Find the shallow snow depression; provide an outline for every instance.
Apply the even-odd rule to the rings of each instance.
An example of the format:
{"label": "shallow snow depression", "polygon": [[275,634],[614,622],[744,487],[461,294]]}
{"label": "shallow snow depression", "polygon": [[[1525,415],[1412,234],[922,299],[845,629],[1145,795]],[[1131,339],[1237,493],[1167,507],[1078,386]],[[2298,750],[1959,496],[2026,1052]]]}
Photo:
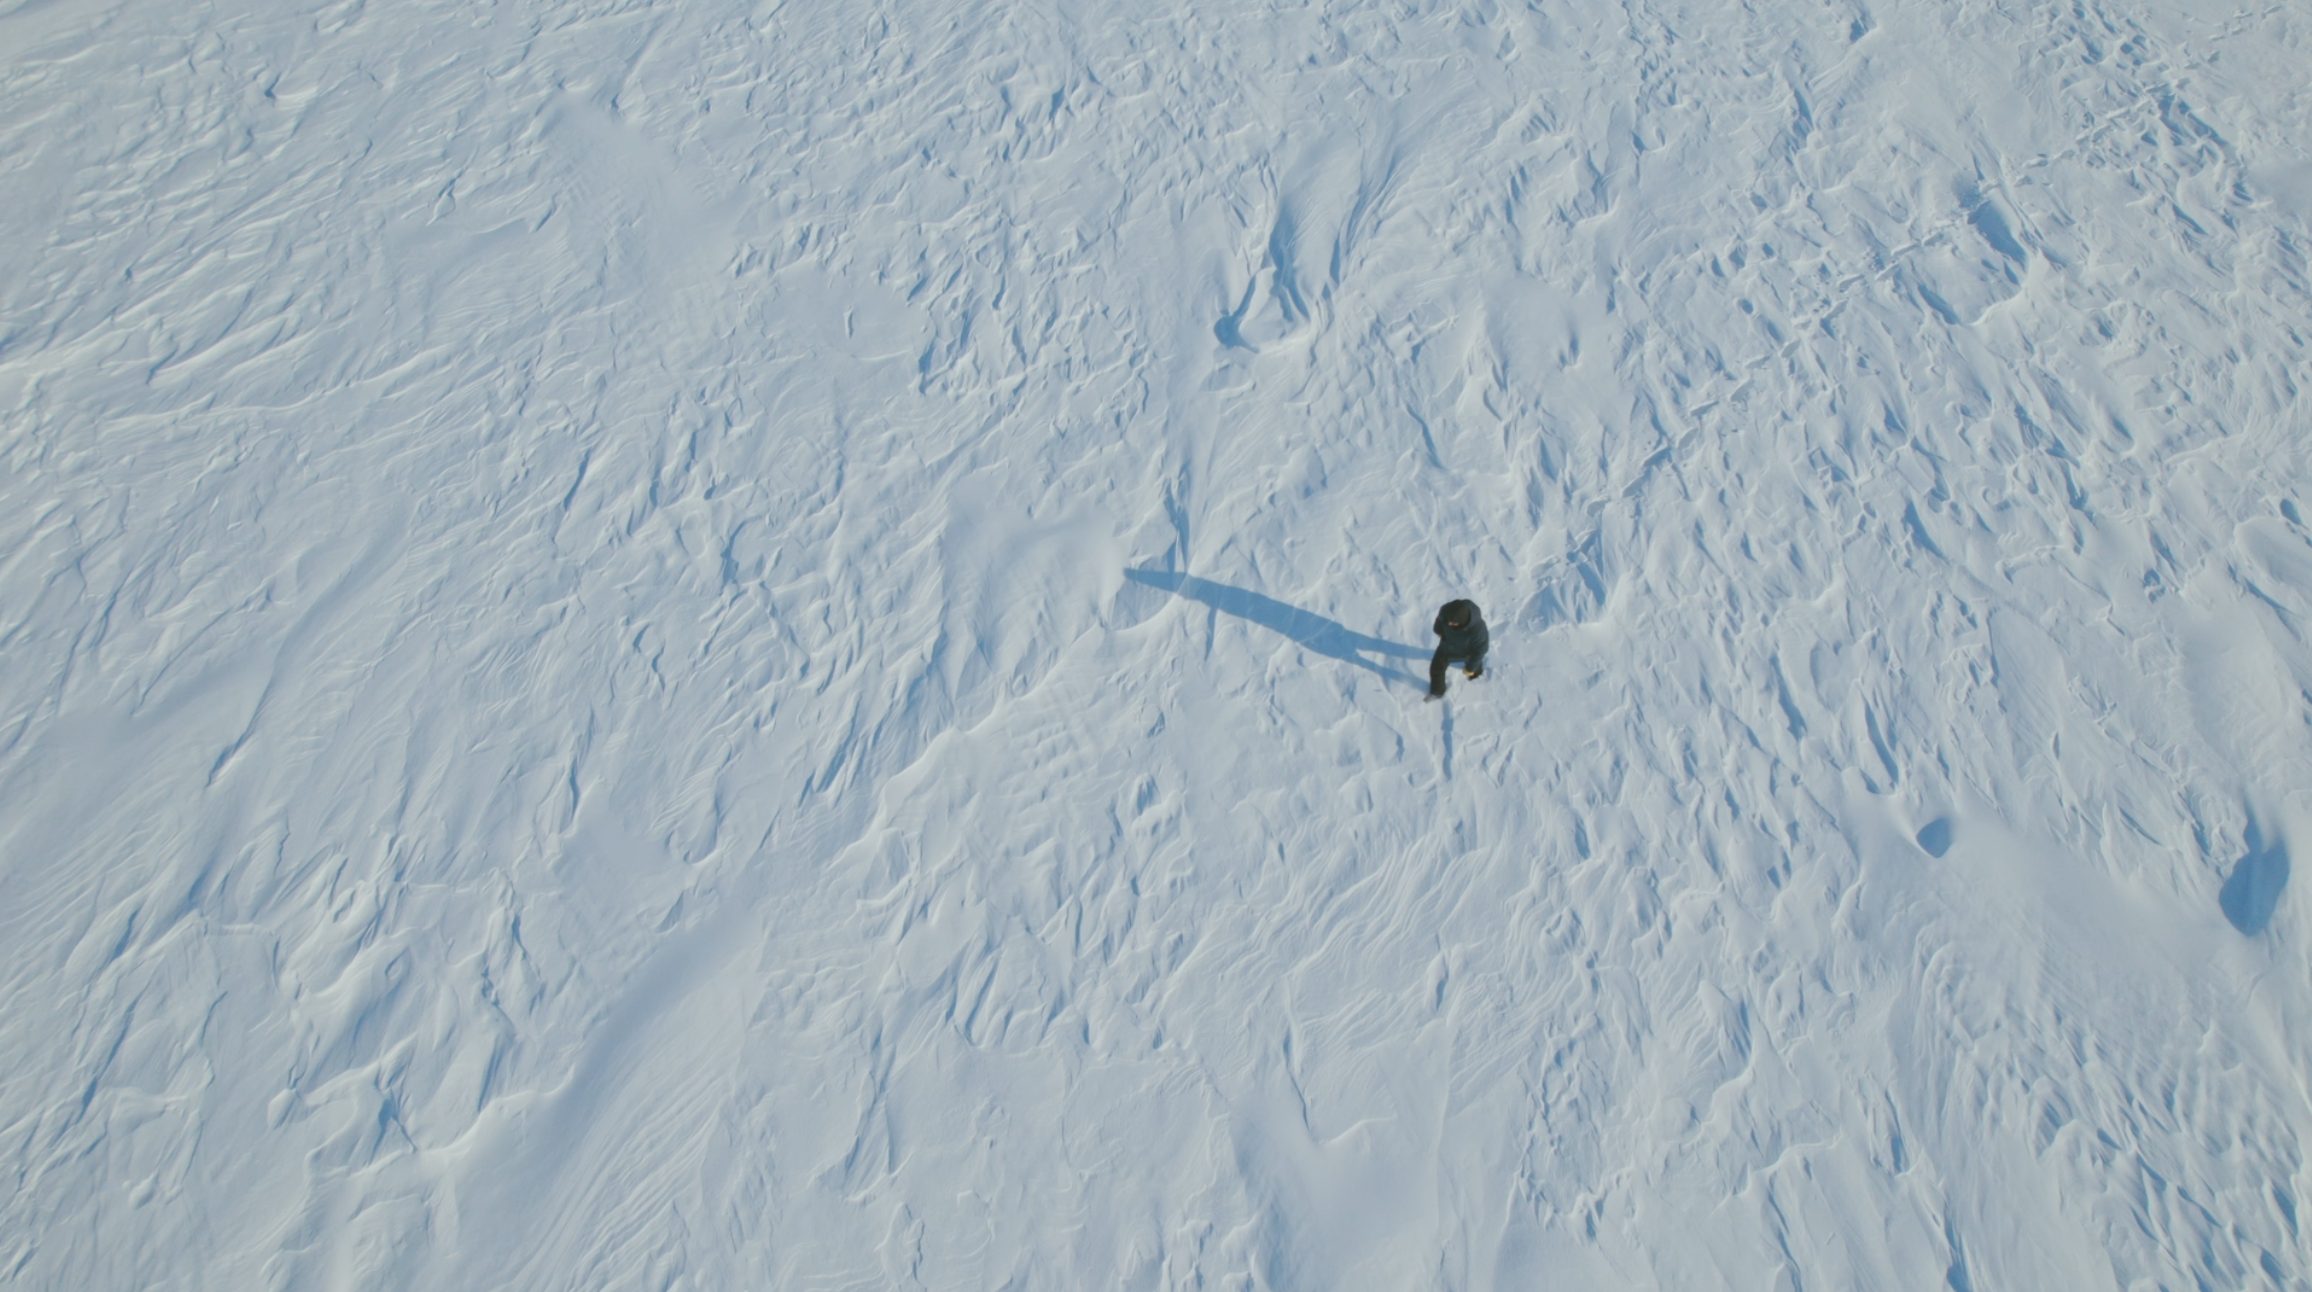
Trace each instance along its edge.
{"label": "shallow snow depression", "polygon": [[[0,1165],[0,1279],[24,1288],[2235,1288],[2305,1284],[2312,981],[2294,854],[2312,834],[2312,473],[2305,449],[2312,28],[2290,7],[1767,4],[1032,5],[0,4]],[[1493,626],[1488,676],[1423,703],[1431,615],[1466,594]]]}

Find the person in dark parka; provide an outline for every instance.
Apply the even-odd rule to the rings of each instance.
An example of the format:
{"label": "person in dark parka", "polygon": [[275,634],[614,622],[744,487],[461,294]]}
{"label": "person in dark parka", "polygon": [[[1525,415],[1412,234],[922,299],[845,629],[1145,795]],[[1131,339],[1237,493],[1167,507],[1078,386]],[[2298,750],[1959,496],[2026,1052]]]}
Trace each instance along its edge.
{"label": "person in dark parka", "polygon": [[1440,641],[1430,665],[1430,698],[1441,697],[1445,691],[1445,673],[1449,663],[1459,662],[1464,665],[1468,677],[1474,679],[1482,675],[1485,656],[1489,646],[1489,634],[1478,607],[1472,600],[1458,599],[1446,603],[1438,613],[1433,628]]}

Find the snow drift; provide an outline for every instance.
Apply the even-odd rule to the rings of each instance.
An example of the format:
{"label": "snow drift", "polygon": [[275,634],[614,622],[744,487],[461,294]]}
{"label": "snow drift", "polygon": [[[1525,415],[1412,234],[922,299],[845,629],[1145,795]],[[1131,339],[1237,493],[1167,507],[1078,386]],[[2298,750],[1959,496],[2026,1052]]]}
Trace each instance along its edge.
{"label": "snow drift", "polygon": [[[20,1288],[2226,1288],[2303,1285],[2312,989],[2293,852],[2312,832],[2312,555],[2304,426],[2312,33],[2286,8],[2209,19],[2192,5],[1432,4],[309,5],[0,3],[0,1154],[0,1273]],[[1467,594],[1494,627],[1489,676],[1423,703],[1429,615]]]}

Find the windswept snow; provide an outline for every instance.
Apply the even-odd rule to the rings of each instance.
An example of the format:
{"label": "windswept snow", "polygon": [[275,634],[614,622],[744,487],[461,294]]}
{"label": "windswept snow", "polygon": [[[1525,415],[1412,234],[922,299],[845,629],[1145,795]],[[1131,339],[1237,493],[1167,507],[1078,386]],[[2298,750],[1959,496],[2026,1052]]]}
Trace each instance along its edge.
{"label": "windswept snow", "polygon": [[[2312,830],[2312,470],[2300,384],[2312,365],[2312,19],[2292,5],[1667,3],[597,5],[0,1],[0,1170],[0,1283],[30,1288],[2234,1289],[2312,1284],[2312,946],[2292,874]],[[1489,676],[1423,702],[1430,615],[1466,594],[1493,625]]]}

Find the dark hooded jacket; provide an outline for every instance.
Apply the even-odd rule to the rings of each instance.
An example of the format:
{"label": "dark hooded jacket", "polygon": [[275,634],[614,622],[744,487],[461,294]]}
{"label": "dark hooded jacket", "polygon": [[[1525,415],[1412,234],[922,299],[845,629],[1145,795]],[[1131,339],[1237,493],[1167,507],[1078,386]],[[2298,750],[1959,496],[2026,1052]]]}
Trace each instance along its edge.
{"label": "dark hooded jacket", "polygon": [[[1445,658],[1469,660],[1483,659],[1489,647],[1489,635],[1481,614],[1474,602],[1464,599],[1450,602],[1441,608],[1432,629],[1440,637],[1439,654]],[[1456,616],[1456,612],[1465,612],[1466,623],[1458,628],[1449,626],[1448,620]]]}

